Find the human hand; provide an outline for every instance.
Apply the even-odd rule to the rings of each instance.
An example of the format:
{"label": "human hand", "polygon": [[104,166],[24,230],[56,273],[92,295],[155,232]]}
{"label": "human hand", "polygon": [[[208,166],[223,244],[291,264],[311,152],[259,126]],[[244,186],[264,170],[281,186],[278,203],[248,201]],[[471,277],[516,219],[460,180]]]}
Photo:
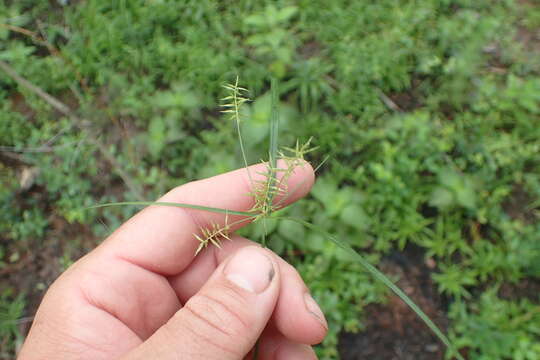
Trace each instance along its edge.
{"label": "human hand", "polygon": [[[162,206],[150,206],[131,218],[98,247],[74,264],[51,285],[40,306],[29,334],[19,356],[19,360],[54,359],[222,359],[238,360],[251,357],[251,350],[260,337],[258,359],[316,359],[310,345],[320,342],[326,334],[327,326],[323,314],[310,296],[306,286],[295,269],[269,250],[238,236],[224,242],[222,248],[209,247],[194,257],[198,242],[192,234],[215,223],[224,225],[225,215],[195,210]],[[158,201],[179,202],[248,212],[254,200],[248,195],[251,187],[245,168],[211,178],[186,184],[167,193]],[[292,189],[282,203],[288,204],[307,194],[314,181],[313,169],[306,164],[297,168],[288,181],[288,189]],[[249,168],[254,177],[266,168],[257,165]],[[234,222],[235,217],[229,215],[229,223]]]}

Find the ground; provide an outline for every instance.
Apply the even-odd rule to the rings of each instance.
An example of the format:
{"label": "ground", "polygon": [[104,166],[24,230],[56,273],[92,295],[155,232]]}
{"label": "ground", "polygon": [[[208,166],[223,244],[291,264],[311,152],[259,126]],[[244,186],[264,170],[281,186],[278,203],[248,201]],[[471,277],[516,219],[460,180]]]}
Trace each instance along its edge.
{"label": "ground", "polygon": [[[397,296],[391,296],[386,304],[369,305],[365,311],[367,315],[365,330],[359,333],[342,333],[340,337],[340,354],[342,360],[373,359],[396,360],[438,360],[444,357],[444,347],[420,319]],[[425,261],[421,248],[409,246],[402,252],[396,252],[384,259],[381,267],[385,272],[399,278],[398,284],[428,315],[440,328],[446,329],[448,325],[448,320],[446,316],[448,299],[443,298],[438,292],[430,277],[430,267],[434,266],[432,259]]]}
{"label": "ground", "polygon": [[[382,0],[376,2],[336,0],[238,2],[232,7],[213,1],[74,1],[8,0],[0,3],[0,60],[35,86],[71,108],[68,117],[0,68],[0,359],[13,359],[45,290],[64,269],[94,247],[137,209],[124,207],[82,212],[88,206],[110,201],[150,199],[179,184],[242,166],[235,131],[219,111],[224,85],[237,79],[250,90],[243,126],[249,162],[256,162],[267,155],[270,78],[280,82],[280,146],[313,138],[318,148],[309,159],[317,164],[328,156],[311,195],[291,210],[291,214],[311,222],[351,245],[394,280],[455,342],[466,359],[540,359],[538,331],[540,276],[540,125],[540,9],[538,1]],[[318,351],[321,359],[355,359],[444,359],[446,350],[411,310],[349,259],[310,230],[278,226],[267,234],[272,246],[299,269],[329,318],[330,334]],[[261,233],[255,226],[244,234],[257,240]],[[361,328],[359,333],[347,333],[344,329]]]}

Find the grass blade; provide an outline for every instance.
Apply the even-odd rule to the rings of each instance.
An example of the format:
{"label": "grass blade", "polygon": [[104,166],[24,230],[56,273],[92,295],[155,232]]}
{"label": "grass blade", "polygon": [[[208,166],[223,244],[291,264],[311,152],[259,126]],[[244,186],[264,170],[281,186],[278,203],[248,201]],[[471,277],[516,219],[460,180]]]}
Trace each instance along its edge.
{"label": "grass blade", "polygon": [[275,169],[277,165],[278,147],[279,123],[279,114],[278,110],[279,98],[278,83],[276,79],[272,77],[271,82],[271,107],[270,130],[269,157],[270,164],[272,169]]}
{"label": "grass blade", "polygon": [[451,350],[456,358],[460,360],[464,360],[463,358],[451,343],[447,337],[429,317],[396,285],[386,276],[370,263],[347,243],[341,241],[325,231],[310,223],[300,219],[288,217],[280,217],[278,219],[294,221],[308,228],[317,232],[351,255],[356,260],[376,279],[384,284],[398,296],[403,302],[407,304],[428,327],[439,339],[439,340]]}
{"label": "grass blade", "polygon": [[164,202],[138,201],[133,201],[131,202],[118,202],[101,204],[88,207],[87,209],[104,208],[102,207],[123,206],[129,205],[138,206],[152,206],[150,205],[167,206],[185,208],[212,212],[217,213],[221,213],[231,215],[237,215],[242,216],[253,217],[255,214],[251,212],[235,211],[226,209],[210,207],[182,203]]}
{"label": "grass blade", "polygon": [[[278,83],[276,79],[272,77],[271,80],[271,108],[270,125],[269,157],[268,180],[267,187],[271,188],[275,186],[277,181],[277,167],[278,147],[279,125],[279,115],[278,108],[279,100]],[[265,201],[268,209],[272,209],[273,200],[274,196],[274,192],[270,191]],[[264,231],[261,242],[263,246],[266,246],[266,233]]]}

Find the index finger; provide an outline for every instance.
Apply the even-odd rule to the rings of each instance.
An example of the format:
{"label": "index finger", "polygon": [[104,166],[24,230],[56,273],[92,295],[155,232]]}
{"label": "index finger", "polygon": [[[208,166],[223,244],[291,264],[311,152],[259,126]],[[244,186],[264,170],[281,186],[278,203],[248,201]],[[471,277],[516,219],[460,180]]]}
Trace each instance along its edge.
{"label": "index finger", "polygon": [[[122,259],[156,273],[168,276],[178,274],[192,261],[199,242],[193,234],[200,234],[201,229],[210,228],[215,224],[222,227],[227,219],[229,224],[236,223],[232,228],[233,231],[249,222],[238,222],[242,217],[193,209],[154,205],[146,208],[133,217],[110,236],[100,247],[100,252]],[[189,183],[173,189],[157,201],[161,202],[175,202],[240,211],[248,211],[254,206],[254,198],[249,195],[265,178],[266,164],[260,164],[249,167],[249,172],[244,168],[210,178]],[[274,204],[287,205],[306,195],[313,185],[314,175],[312,167],[306,162],[302,162],[300,166],[296,166],[288,178],[284,193],[275,197]]]}

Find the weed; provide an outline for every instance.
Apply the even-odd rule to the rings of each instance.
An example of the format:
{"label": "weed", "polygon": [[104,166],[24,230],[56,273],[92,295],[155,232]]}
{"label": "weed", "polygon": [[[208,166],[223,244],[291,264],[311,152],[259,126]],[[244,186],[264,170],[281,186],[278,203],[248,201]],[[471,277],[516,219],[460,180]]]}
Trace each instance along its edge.
{"label": "weed", "polygon": [[[279,207],[279,203],[290,195],[290,191],[286,185],[295,168],[302,165],[305,155],[315,149],[310,147],[311,137],[306,143],[301,145],[297,142],[295,148],[284,148],[283,152],[278,152],[277,147],[279,116],[277,110],[278,95],[277,80],[272,79],[272,114],[270,124],[269,161],[263,163],[267,171],[259,173],[263,176],[263,180],[254,180],[249,171],[240,128],[240,107],[249,100],[243,95],[248,91],[246,89],[238,86],[238,76],[234,84],[228,84],[223,87],[230,92],[223,100],[231,102],[225,103],[223,112],[231,115],[231,119],[235,122],[244,163],[250,179],[252,191],[249,195],[253,198],[254,205],[247,213],[254,222],[262,221],[264,223]],[[340,240],[314,225],[299,218],[279,216],[273,219],[292,221],[318,233],[345,251],[363,266],[365,270],[390,289],[406,303],[426,324],[433,332],[451,351],[456,358],[463,359],[447,338],[433,322],[414,302],[385,275],[378,270],[346,242]],[[200,234],[194,235],[200,244],[196,251],[196,255],[210,244],[220,247],[221,239],[230,239],[229,234],[231,226],[228,222],[228,209],[219,209],[220,214],[225,212],[226,218],[224,225],[212,224],[209,228],[200,228]],[[212,211],[216,209],[176,203],[171,206],[195,208],[208,211]],[[267,231],[266,226],[261,241],[262,245],[266,246]],[[125,205],[121,203],[100,204],[99,207]],[[283,199],[276,204],[272,201],[279,196]],[[166,206],[168,204],[156,202],[150,204]],[[283,167],[278,167],[278,159],[282,160]],[[291,154],[285,156],[284,151]]]}
{"label": "weed", "polygon": [[[0,289],[13,288],[15,293],[25,291],[26,313],[31,315],[42,291],[20,289],[21,284],[51,281],[20,267],[27,256],[50,253],[44,244],[60,250],[77,244],[69,239],[82,228],[93,235],[96,243],[136,211],[134,205],[82,211],[91,204],[155,197],[177,184],[246,166],[234,135],[237,129],[220,118],[218,99],[223,96],[222,84],[239,73],[253,101],[242,104],[240,125],[248,164],[267,158],[273,100],[267,82],[269,73],[280,79],[280,144],[287,144],[316,135],[318,150],[307,155],[317,163],[326,153],[333,159],[321,170],[311,196],[242,230],[242,236],[264,240],[298,269],[328,317],[330,331],[322,346],[316,348],[320,359],[336,359],[339,332],[361,330],[379,318],[366,313],[366,304],[385,302],[385,286],[368,276],[352,258],[320,233],[276,216],[296,217],[316,225],[360,251],[373,265],[410,244],[420,246],[436,286],[459,311],[445,312],[454,344],[471,359],[540,357],[537,338],[532,317],[519,327],[511,326],[513,314],[500,311],[521,304],[523,296],[502,300],[497,293],[489,295],[490,301],[478,300],[495,284],[517,283],[530,288],[540,276],[539,219],[540,180],[538,108],[540,61],[536,36],[539,8],[530,1],[442,0],[355,2],[344,0],[240,1],[234,6],[223,6],[214,0],[184,1],[136,1],[113,4],[108,0],[68,1],[21,0],[0,2],[0,59],[33,84],[70,107],[77,116],[86,119],[81,129],[0,69],[0,268],[11,275],[1,277]],[[31,187],[23,192],[19,182],[26,167],[40,169]],[[119,169],[142,191],[141,197],[125,187]],[[495,353],[491,337],[501,344],[520,344],[520,353],[509,346]],[[55,259],[36,261],[38,267],[55,268]],[[0,307],[6,308],[17,295],[0,299]],[[96,155],[107,149],[115,165]],[[0,335],[10,341],[6,348],[16,349],[16,337]],[[89,140],[98,133],[102,149]],[[521,309],[533,308],[539,301],[533,300]],[[506,314],[492,322],[488,314]],[[479,324],[494,324],[485,332]],[[371,351],[379,350],[370,337]],[[4,358],[15,358],[11,349]]]}
{"label": "weed", "polygon": [[8,359],[14,347],[22,343],[22,338],[19,332],[18,326],[25,306],[23,295],[14,296],[12,289],[4,290],[0,293],[0,342],[2,346],[0,349],[0,359]]}
{"label": "weed", "polygon": [[221,249],[221,242],[224,238],[230,241],[230,225],[228,222],[228,217],[226,216],[224,223],[224,225],[219,225],[215,223],[211,224],[211,228],[200,227],[200,235],[194,234],[195,238],[201,243],[194,254],[196,255],[210,244],[211,244]]}

